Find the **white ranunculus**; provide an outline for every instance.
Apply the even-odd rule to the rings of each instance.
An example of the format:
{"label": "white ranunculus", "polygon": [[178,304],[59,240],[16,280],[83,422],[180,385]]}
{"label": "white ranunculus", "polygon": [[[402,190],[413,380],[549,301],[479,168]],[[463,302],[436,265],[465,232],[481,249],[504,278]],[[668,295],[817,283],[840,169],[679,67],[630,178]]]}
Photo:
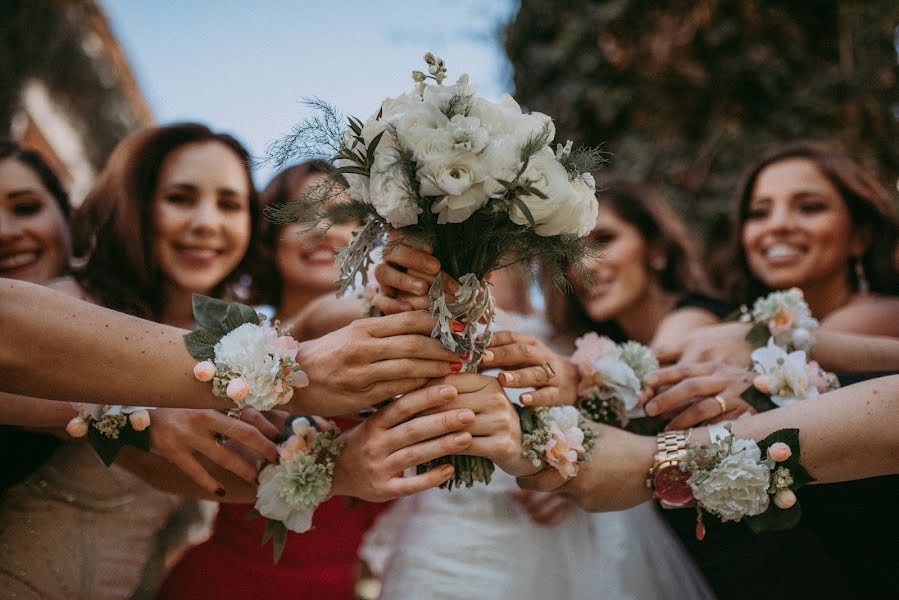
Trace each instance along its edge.
{"label": "white ranunculus", "polygon": [[404,113],[391,117],[390,122],[396,127],[397,135],[402,144],[414,152],[420,145],[438,137],[445,143],[449,145],[450,141],[446,128],[450,120],[434,106],[420,103],[417,107]]}
{"label": "white ranunculus", "polygon": [[[346,192],[352,199],[367,203],[371,203],[370,192],[370,182],[369,177],[363,175],[351,173],[343,173],[348,183]],[[356,163],[348,159],[338,159],[334,161],[334,166],[338,168],[346,166],[357,166]]]}
{"label": "white ranunculus", "polygon": [[489,199],[484,182],[471,186],[460,195],[447,195],[432,204],[432,212],[438,215],[438,223],[442,224],[449,223],[459,223],[464,221],[487,203]]}
{"label": "white ranunculus", "polygon": [[490,135],[479,119],[475,117],[467,117],[460,115],[455,115],[449,121],[446,128],[452,143],[453,149],[458,152],[467,152],[478,154],[482,152],[490,140]]}
{"label": "white ranunculus", "polygon": [[734,440],[731,454],[725,458],[710,472],[694,473],[688,481],[692,488],[696,499],[704,508],[717,515],[724,521],[739,521],[744,517],[762,514],[769,506],[769,496],[768,492],[771,467],[768,461],[761,461],[761,451],[754,440]]}
{"label": "white ranunculus", "polygon": [[283,522],[288,530],[300,533],[307,531],[311,528],[314,508],[296,507],[286,501],[281,492],[287,472],[283,466],[270,464],[263,468],[258,477],[257,500],[254,507],[263,517]]}
{"label": "white ranunculus", "polygon": [[[423,104],[420,95],[413,93],[407,93],[393,98],[388,98],[382,101],[380,109],[382,120],[389,120],[399,115],[416,110]],[[377,117],[377,111],[372,117]]]}
{"label": "white ranunculus", "polygon": [[505,134],[492,137],[484,152],[479,155],[478,161],[485,175],[485,188],[490,198],[501,198],[506,192],[506,188],[498,180],[510,182],[515,178],[521,166],[520,157],[521,141],[512,135]]}
{"label": "white ranunculus", "polygon": [[264,328],[251,323],[245,323],[225,335],[214,347],[216,368],[233,371],[245,379],[249,387],[248,395],[237,404],[240,408],[247,406],[263,411],[268,410],[279,404],[279,391],[275,385],[281,368],[280,358],[269,351],[270,344]]}
{"label": "white ranunculus", "polygon": [[462,74],[456,84],[450,85],[426,85],[422,96],[424,103],[431,105],[441,110],[455,97],[469,97],[473,99],[476,97],[476,88],[468,82],[468,75]]}
{"label": "white ranunculus", "polygon": [[376,151],[374,163],[371,169],[370,187],[371,201],[378,214],[390,223],[396,229],[417,223],[421,210],[408,188],[407,176],[396,162],[398,158],[393,150]]}
{"label": "white ranunculus", "polygon": [[[582,220],[583,216],[576,210],[580,201],[577,193],[568,178],[567,171],[556,159],[552,151],[548,147],[532,156],[522,177],[524,181],[548,197],[543,199],[535,195],[521,195],[520,199],[530,211],[535,223],[535,232],[542,236],[553,236],[563,234],[578,234],[583,228]],[[529,221],[524,212],[517,206],[513,204],[510,211],[510,218],[515,224],[528,225]]]}
{"label": "white ranunculus", "polygon": [[418,164],[418,176],[421,183],[420,191],[423,196],[439,196],[446,195],[457,196],[466,192],[470,187],[484,178],[484,174],[478,161],[478,157],[467,153],[462,153],[450,156],[443,160]]}

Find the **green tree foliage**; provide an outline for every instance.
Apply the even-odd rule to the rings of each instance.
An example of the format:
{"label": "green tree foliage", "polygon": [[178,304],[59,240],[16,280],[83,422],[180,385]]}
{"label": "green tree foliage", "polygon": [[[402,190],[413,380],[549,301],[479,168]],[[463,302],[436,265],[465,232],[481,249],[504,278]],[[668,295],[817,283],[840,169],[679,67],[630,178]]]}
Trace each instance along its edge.
{"label": "green tree foliage", "polygon": [[560,138],[595,144],[601,142],[612,155],[613,173],[658,184],[692,219],[711,225],[715,215],[727,212],[739,175],[755,158],[778,143],[798,138],[836,138],[894,189],[899,171],[899,127],[897,123],[897,66],[894,32],[899,22],[899,3],[892,0],[699,0],[695,1],[621,0],[593,1],[522,0],[520,10],[505,29],[505,46],[513,67],[516,99],[531,109],[553,115]]}

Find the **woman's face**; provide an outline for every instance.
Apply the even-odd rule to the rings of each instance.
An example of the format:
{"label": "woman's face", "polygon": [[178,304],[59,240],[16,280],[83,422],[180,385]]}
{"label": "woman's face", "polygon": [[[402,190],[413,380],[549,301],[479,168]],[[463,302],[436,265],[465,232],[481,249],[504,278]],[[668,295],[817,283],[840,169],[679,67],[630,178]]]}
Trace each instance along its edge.
{"label": "woman's face", "polygon": [[61,210],[54,198],[31,168],[14,158],[0,159],[0,277],[18,279],[36,283],[43,283],[62,275],[69,256],[69,243],[68,228]]}
{"label": "woman's face", "polygon": [[794,287],[804,288],[839,278],[847,281],[850,258],[864,252],[863,235],[854,231],[848,207],[836,188],[819,170],[810,159],[792,158],[765,167],[757,176],[742,230],[742,244],[751,271],[768,287],[778,289]]}
{"label": "woman's face", "polygon": [[612,321],[624,311],[639,302],[649,290],[652,279],[647,266],[649,261],[646,241],[635,227],[620,218],[613,210],[601,204],[598,211],[597,224],[591,235],[593,239],[603,244],[602,255],[585,263],[593,279],[589,286],[584,285],[573,272],[569,272],[576,296],[591,319],[595,321]]}
{"label": "woman's face", "polygon": [[[275,256],[277,268],[286,289],[300,289],[323,294],[336,289],[336,281],[339,275],[335,262],[337,250],[348,245],[351,241],[354,223],[333,226],[325,233],[314,231],[305,231],[309,225],[297,224],[286,225],[279,230]],[[324,175],[314,174],[308,178],[302,187],[295,192],[298,197],[308,186],[323,179]]]}
{"label": "woman's face", "polygon": [[251,219],[249,203],[249,182],[240,158],[228,147],[216,141],[206,141],[184,145],[169,153],[161,165],[153,206],[153,216],[155,228],[154,254],[166,278],[177,287],[194,292],[207,293],[222,282],[238,265],[247,251],[251,236]]}

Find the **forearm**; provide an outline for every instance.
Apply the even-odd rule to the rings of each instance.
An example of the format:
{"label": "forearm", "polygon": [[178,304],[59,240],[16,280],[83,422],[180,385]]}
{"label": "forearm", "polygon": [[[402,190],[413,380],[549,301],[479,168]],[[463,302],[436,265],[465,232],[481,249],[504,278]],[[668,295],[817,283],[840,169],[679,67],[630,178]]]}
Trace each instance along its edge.
{"label": "forearm", "polygon": [[827,370],[842,373],[869,371],[886,371],[899,370],[899,338],[856,334],[832,330],[822,327],[815,332],[817,342],[812,352],[812,357]]}
{"label": "forearm", "polygon": [[[831,392],[815,399],[733,421],[733,430],[737,438],[749,438],[758,440],[779,429],[799,428],[802,453],[802,463],[819,483],[831,483],[899,473],[899,429],[895,425],[899,420],[899,376],[893,376],[868,381]],[[702,443],[708,443],[708,430],[704,428],[694,431],[693,440]]]}
{"label": "forearm", "polygon": [[90,304],[33,284],[4,279],[0,286],[0,304],[4,332],[0,355],[0,379],[3,391],[55,399],[103,404],[122,404],[175,407],[226,408],[229,404],[226,400],[212,395],[211,386],[196,381],[191,372],[195,361],[188,353],[182,341],[183,330],[140,319]]}
{"label": "forearm", "polygon": [[62,430],[71,419],[78,415],[69,403],[41,399],[0,392],[0,423],[30,428],[49,428]]}

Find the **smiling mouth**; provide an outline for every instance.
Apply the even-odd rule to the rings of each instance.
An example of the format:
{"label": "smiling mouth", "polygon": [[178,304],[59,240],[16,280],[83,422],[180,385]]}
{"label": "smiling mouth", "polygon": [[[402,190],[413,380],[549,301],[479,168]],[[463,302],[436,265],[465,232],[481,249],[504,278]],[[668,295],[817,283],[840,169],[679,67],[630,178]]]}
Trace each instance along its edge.
{"label": "smiling mouth", "polygon": [[43,252],[36,250],[30,251],[21,251],[6,255],[0,258],[0,271],[10,271],[19,269],[30,266],[38,262]]}
{"label": "smiling mouth", "polygon": [[335,261],[336,253],[334,249],[328,246],[319,246],[306,252],[303,252],[302,257],[304,261],[316,264],[323,264],[332,265]]}
{"label": "smiling mouth", "polygon": [[783,263],[795,261],[802,255],[802,250],[795,245],[782,243],[776,243],[766,248],[763,252],[764,257],[768,262],[777,263]]}
{"label": "smiling mouth", "polygon": [[174,247],[178,256],[187,263],[200,267],[209,265],[224,254],[224,250],[220,249],[204,247],[198,247],[179,245],[175,245]]}

